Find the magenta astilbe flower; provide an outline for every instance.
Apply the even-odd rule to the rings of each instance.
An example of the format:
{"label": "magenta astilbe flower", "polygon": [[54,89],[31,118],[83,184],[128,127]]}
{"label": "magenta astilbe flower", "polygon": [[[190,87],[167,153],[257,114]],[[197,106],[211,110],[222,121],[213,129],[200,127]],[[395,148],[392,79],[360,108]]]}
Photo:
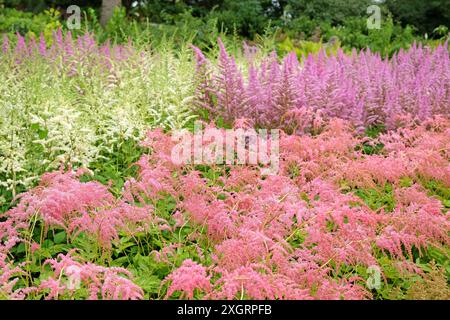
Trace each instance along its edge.
{"label": "magenta astilbe flower", "polygon": [[21,63],[28,55],[28,51],[26,42],[24,37],[17,33],[17,44],[14,50],[14,54],[16,63]]}
{"label": "magenta astilbe flower", "polygon": [[[48,48],[44,35],[41,33],[39,39],[39,44],[32,35],[27,42],[24,37],[17,33],[17,44],[14,50],[13,57],[16,63],[20,64],[43,56],[49,63],[53,64],[58,68],[61,68],[71,76],[76,75],[78,67],[92,67],[98,64],[100,72],[108,72],[113,63],[128,60],[135,52],[132,47],[115,46],[111,46],[108,39],[107,44],[101,45],[96,42],[94,36],[87,33],[74,40],[70,31],[65,34],[59,29],[53,32],[52,45]],[[9,50],[9,41],[4,37],[2,51],[5,55]],[[63,63],[54,63],[60,59]]]}
{"label": "magenta astilbe flower", "polygon": [[59,27],[58,30],[55,32],[53,32],[53,38],[56,44],[58,49],[61,51],[64,49],[64,38],[61,27],[60,29]]}
{"label": "magenta astilbe flower", "polygon": [[64,45],[65,55],[68,57],[70,57],[74,55],[74,46],[71,32],[69,31],[66,35],[65,39],[64,40]]}
{"label": "magenta astilbe flower", "polygon": [[28,55],[31,56],[35,53],[34,52],[38,50],[38,47],[35,36],[31,36],[28,42]]}
{"label": "magenta astilbe flower", "polygon": [[5,33],[3,37],[2,50],[3,54],[5,54],[9,52],[10,46],[9,39],[7,35]]}
{"label": "magenta astilbe flower", "polygon": [[221,74],[214,77],[214,85],[216,86],[218,103],[216,107],[218,113],[224,117],[228,121],[232,119],[245,117],[246,113],[244,101],[244,92],[243,81],[241,73],[238,69],[236,62],[233,58],[229,56],[222,41],[218,40],[220,50],[219,51],[219,64],[218,66],[221,71]]}
{"label": "magenta astilbe flower", "polygon": [[39,39],[39,54],[44,57],[47,55],[47,46],[44,35],[45,34],[41,33]]}
{"label": "magenta astilbe flower", "polygon": [[[218,68],[214,69],[209,62],[196,47],[194,51],[203,76],[207,74],[215,80],[211,82],[197,82],[197,88],[201,93],[209,92],[208,96],[198,93],[195,104],[208,110],[211,117],[220,117],[232,123],[235,119],[245,117],[250,118],[258,125],[268,127],[281,127],[288,131],[299,129],[299,133],[310,130],[311,125],[305,125],[309,120],[302,114],[296,117],[291,116],[301,110],[308,110],[311,114],[319,111],[328,119],[335,117],[349,120],[361,130],[365,127],[377,124],[384,124],[390,129],[395,128],[399,120],[406,116],[423,121],[435,115],[450,116],[449,99],[450,60],[447,45],[441,45],[433,50],[415,44],[407,51],[401,51],[390,59],[384,59],[368,50],[348,56],[339,50],[336,55],[328,55],[322,49],[317,56],[310,55],[300,64],[295,54],[290,54],[280,63],[272,56],[267,58],[257,67],[253,61],[248,66],[249,73],[245,82],[242,72],[238,70],[234,60],[226,51],[223,44],[219,39],[219,55],[217,63]],[[212,105],[215,97],[218,104]],[[297,124],[298,119],[303,123]]]}

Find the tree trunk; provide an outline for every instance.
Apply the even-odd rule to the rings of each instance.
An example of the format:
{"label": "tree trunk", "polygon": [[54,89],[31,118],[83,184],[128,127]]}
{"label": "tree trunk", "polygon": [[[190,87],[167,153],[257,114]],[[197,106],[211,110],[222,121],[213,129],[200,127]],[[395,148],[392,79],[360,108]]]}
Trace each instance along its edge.
{"label": "tree trunk", "polygon": [[100,22],[102,26],[106,26],[107,23],[112,16],[115,8],[120,6],[121,4],[121,0],[103,0],[102,2],[101,15]]}

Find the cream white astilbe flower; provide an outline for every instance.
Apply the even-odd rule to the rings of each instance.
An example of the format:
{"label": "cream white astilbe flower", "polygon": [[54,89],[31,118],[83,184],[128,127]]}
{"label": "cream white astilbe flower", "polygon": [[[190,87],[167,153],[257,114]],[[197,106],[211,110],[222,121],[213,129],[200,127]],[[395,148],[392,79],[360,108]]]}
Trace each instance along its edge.
{"label": "cream white astilbe flower", "polygon": [[176,53],[171,49],[161,48],[153,52],[146,50],[134,53],[126,59],[115,60],[111,59],[107,68],[99,60],[75,57],[69,58],[56,57],[53,62],[46,58],[35,56],[22,60],[19,64],[11,54],[4,54],[0,60],[0,200],[5,193],[15,194],[32,186],[43,172],[58,169],[62,164],[74,167],[89,167],[94,162],[107,161],[116,156],[117,147],[128,141],[138,144],[148,128],[161,127],[168,129],[185,127],[193,118],[190,105],[193,95],[192,75],[195,70],[189,48],[182,49]]}

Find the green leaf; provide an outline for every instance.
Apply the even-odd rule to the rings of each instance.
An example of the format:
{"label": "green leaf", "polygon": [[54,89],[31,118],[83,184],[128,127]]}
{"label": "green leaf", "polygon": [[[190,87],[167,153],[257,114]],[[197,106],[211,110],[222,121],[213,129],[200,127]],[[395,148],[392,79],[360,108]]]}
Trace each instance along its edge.
{"label": "green leaf", "polygon": [[450,208],[450,199],[446,199],[442,201],[444,206],[447,208]]}
{"label": "green leaf", "polygon": [[61,232],[56,233],[53,239],[55,244],[59,244],[65,242],[66,240],[66,233],[65,231],[61,231]]}
{"label": "green leaf", "polygon": [[25,251],[25,245],[24,243],[20,243],[17,247],[16,252],[17,254],[24,253]]}
{"label": "green leaf", "polygon": [[140,276],[135,279],[135,283],[139,286],[146,292],[155,293],[153,292],[158,292],[160,286],[161,280],[155,275],[146,273],[141,276]]}

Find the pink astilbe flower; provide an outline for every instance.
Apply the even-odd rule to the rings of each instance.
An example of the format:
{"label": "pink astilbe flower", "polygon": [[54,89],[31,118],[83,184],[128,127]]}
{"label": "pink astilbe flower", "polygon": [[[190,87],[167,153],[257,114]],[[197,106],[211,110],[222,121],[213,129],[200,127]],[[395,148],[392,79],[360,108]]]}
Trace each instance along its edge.
{"label": "pink astilbe flower", "polygon": [[181,291],[184,298],[191,299],[194,297],[195,290],[207,292],[211,289],[210,278],[205,267],[198,264],[190,259],[186,259],[179,268],[172,272],[165,280],[171,282],[167,291],[166,298],[170,297],[176,291]]}
{"label": "pink astilbe flower", "polygon": [[50,259],[46,261],[53,269],[54,275],[50,277],[46,280],[42,281],[38,289],[39,292],[48,292],[45,299],[57,299],[62,296],[70,295],[75,290],[82,286],[87,287],[89,294],[87,298],[91,300],[96,300],[100,298],[107,300],[134,300],[143,298],[143,291],[129,279],[132,275],[129,271],[123,268],[109,268],[89,263],[82,263],[75,260],[70,253],[66,255],[61,254],[55,259]]}
{"label": "pink astilbe flower", "polygon": [[273,240],[260,233],[249,231],[251,230],[240,229],[239,232],[241,237],[232,238],[224,241],[215,247],[215,259],[220,266],[228,270],[232,270],[244,266],[250,265],[264,261],[268,258],[271,252],[271,248],[274,244]]}
{"label": "pink astilbe flower", "polygon": [[45,41],[45,38],[43,33],[41,33],[39,39],[39,54],[44,57],[47,55],[47,45]]}
{"label": "pink astilbe flower", "polygon": [[72,219],[68,229],[75,235],[83,231],[95,236],[99,244],[105,248],[110,248],[113,240],[119,240],[119,230],[128,234],[132,234],[140,229],[147,230],[153,220],[152,217],[153,208],[149,206],[139,207],[130,205],[124,202],[120,202],[112,208],[105,208],[92,211],[88,211],[84,210],[80,212],[81,215]]}
{"label": "pink astilbe flower", "polygon": [[[167,285],[167,299],[180,293],[182,298],[233,299],[372,299],[364,278],[354,276],[370,266],[380,266],[382,279],[391,280],[381,261],[386,261],[402,275],[414,273],[419,277],[424,273],[414,256],[426,255],[429,248],[446,249],[450,243],[450,228],[446,198],[428,195],[428,182],[436,183],[443,190],[449,186],[449,121],[444,117],[436,117],[420,122],[397,123],[398,127],[376,138],[362,137],[350,122],[340,119],[329,119],[319,126],[309,126],[313,135],[280,135],[280,169],[278,174],[262,176],[258,166],[243,164],[211,165],[214,177],[190,163],[173,163],[170,152],[176,143],[160,129],[149,131],[141,145],[149,149],[137,163],[139,169],[136,176],[127,180],[118,199],[113,197],[106,187],[96,182],[80,183],[81,172],[57,172],[45,174],[40,185],[20,196],[18,205],[0,216],[0,291],[10,299],[28,298],[33,292],[52,299],[74,298],[83,293],[88,299],[134,299],[143,297],[143,291],[131,282],[131,274],[125,269],[103,267],[74,257],[73,253],[48,260],[53,273],[34,287],[22,288],[16,276],[26,268],[14,261],[13,248],[22,243],[38,254],[41,250],[29,236],[30,223],[36,221],[54,229],[64,229],[72,245],[81,232],[105,253],[111,253],[120,240],[134,241],[136,236],[157,234],[158,246],[148,248],[156,263],[174,271],[161,281]],[[358,191],[374,190],[383,194],[389,185],[390,210],[361,198]],[[326,56],[321,56],[313,66],[319,74],[327,73]],[[367,154],[360,149],[365,144],[385,146],[376,154]],[[159,205],[169,200],[174,204],[160,215]],[[200,258],[201,264],[185,258],[186,251]],[[80,292],[73,285],[73,279],[80,279]]]}
{"label": "pink astilbe flower", "polygon": [[19,279],[19,276],[22,276],[26,273],[18,266],[14,266],[12,262],[8,262],[6,254],[0,252],[0,295],[3,299],[7,298],[14,299],[20,299],[19,289],[14,289],[16,284]]}
{"label": "pink astilbe flower", "polygon": [[[267,269],[262,266],[256,265],[245,267],[240,267],[231,272],[223,271],[222,278],[216,283],[221,287],[213,293],[212,297],[218,299],[226,299],[231,300],[237,298],[246,298],[260,300],[271,299],[269,300],[280,299],[299,299],[303,300],[311,298],[306,290],[303,290],[287,279],[272,273]],[[257,272],[258,267],[264,270],[264,272]]]}
{"label": "pink astilbe flower", "polygon": [[23,220],[27,220],[35,214],[39,215],[47,225],[55,225],[64,228],[68,228],[70,221],[82,211],[104,206],[111,205],[113,201],[113,197],[108,191],[106,187],[96,182],[81,183],[77,178],[77,174],[70,171],[66,173],[60,172],[47,173],[42,177],[40,186],[21,195],[19,205],[8,213],[9,216],[21,218]]}
{"label": "pink astilbe flower", "polygon": [[391,215],[386,226],[377,238],[376,243],[379,248],[383,249],[400,258],[407,256],[412,258],[412,248],[413,246],[419,250],[426,249],[428,245],[432,244],[439,247],[441,243],[450,243],[449,233],[450,229],[450,222],[441,212],[431,211],[427,207],[423,208],[419,205],[411,204],[410,206],[402,208],[397,208]]}

